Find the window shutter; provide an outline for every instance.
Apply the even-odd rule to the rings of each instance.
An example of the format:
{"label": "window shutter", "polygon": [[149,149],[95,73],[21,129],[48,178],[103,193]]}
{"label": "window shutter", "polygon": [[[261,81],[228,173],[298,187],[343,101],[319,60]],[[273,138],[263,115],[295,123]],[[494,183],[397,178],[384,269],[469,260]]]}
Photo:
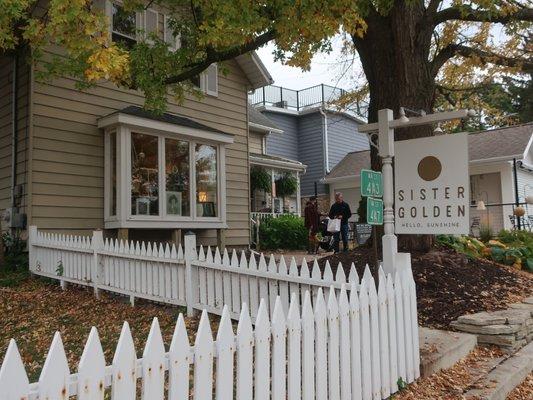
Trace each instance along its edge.
{"label": "window shutter", "polygon": [[205,92],[209,95],[218,96],[218,67],[216,63],[210,65],[205,72]]}
{"label": "window shutter", "polygon": [[174,33],[170,25],[170,19],[171,18],[166,15],[164,17],[164,38],[165,42],[169,45],[170,49],[175,50],[179,48],[180,48],[180,42],[179,37],[174,36]]}

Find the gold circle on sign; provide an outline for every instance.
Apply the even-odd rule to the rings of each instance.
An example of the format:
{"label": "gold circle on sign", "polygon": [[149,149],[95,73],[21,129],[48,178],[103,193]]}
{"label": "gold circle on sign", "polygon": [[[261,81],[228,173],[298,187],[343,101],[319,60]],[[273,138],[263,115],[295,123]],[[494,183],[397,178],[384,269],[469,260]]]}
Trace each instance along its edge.
{"label": "gold circle on sign", "polygon": [[432,181],[436,179],[440,176],[442,170],[442,166],[440,160],[433,156],[426,156],[419,162],[418,167],[418,173],[421,178],[426,181]]}

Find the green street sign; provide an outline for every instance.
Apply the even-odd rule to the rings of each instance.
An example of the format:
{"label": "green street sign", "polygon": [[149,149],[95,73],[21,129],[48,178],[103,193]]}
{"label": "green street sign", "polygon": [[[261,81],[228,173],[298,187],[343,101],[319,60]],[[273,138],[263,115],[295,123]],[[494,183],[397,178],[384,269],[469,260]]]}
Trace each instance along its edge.
{"label": "green street sign", "polygon": [[383,200],[369,197],[367,199],[367,223],[373,225],[383,225]]}
{"label": "green street sign", "polygon": [[382,173],[380,172],[369,170],[363,169],[360,171],[361,181],[361,195],[364,197],[376,197],[381,198],[383,195],[383,184]]}

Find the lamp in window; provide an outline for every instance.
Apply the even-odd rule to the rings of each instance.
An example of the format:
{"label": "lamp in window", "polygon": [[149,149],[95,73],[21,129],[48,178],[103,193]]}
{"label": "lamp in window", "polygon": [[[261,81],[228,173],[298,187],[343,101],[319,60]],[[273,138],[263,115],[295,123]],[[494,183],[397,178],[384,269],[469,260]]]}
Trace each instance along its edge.
{"label": "lamp in window", "polygon": [[201,202],[207,202],[207,198],[208,198],[207,192],[203,191],[199,191],[201,192],[198,192],[198,201]]}
{"label": "lamp in window", "polygon": [[483,200],[479,200],[478,202],[477,200],[476,209],[479,211],[484,211],[486,210],[486,206],[484,201]]}

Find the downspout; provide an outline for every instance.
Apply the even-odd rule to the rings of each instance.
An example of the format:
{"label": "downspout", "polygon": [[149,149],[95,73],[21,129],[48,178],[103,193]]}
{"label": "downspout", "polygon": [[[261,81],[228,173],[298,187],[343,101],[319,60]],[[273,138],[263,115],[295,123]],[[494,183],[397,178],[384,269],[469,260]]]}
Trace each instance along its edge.
{"label": "downspout", "polygon": [[328,131],[328,124],[327,115],[324,111],[322,107],[318,109],[320,113],[323,117],[322,125],[323,129],[322,132],[323,132],[324,154],[324,169],[326,175],[330,172],[329,165],[329,152]]}
{"label": "downspout", "polygon": [[11,185],[11,207],[16,207],[15,189],[17,182],[16,174],[17,164],[18,140],[18,98],[17,94],[18,90],[18,54],[13,55],[13,71],[12,94],[12,139],[11,148],[12,152]]}

